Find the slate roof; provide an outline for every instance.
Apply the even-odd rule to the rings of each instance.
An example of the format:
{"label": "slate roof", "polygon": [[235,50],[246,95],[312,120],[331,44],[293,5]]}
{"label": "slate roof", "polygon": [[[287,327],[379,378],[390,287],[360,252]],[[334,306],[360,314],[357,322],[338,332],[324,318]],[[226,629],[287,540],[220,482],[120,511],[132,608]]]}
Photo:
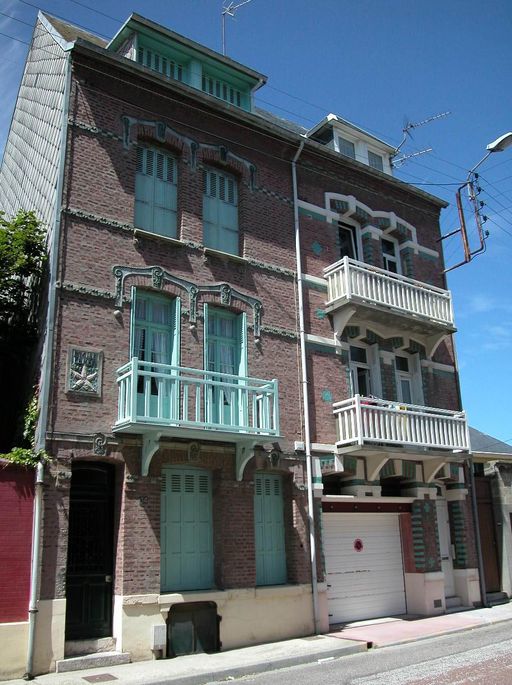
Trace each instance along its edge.
{"label": "slate roof", "polygon": [[512,445],[506,443],[480,431],[471,427],[469,429],[470,434],[471,448],[474,453],[483,453],[500,454],[512,456]]}

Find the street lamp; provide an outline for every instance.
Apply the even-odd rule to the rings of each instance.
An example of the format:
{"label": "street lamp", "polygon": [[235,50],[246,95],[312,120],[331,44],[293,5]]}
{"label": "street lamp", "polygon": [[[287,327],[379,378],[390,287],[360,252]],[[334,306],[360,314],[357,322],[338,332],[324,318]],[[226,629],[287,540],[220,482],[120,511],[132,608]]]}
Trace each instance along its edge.
{"label": "street lamp", "polygon": [[[501,152],[512,146],[512,131],[502,135],[486,146],[487,153],[484,156],[468,173],[466,182],[459,187],[456,193],[456,201],[460,224],[459,228],[443,236],[439,240],[441,241],[460,232],[462,237],[464,253],[464,260],[444,271],[445,273],[465,264],[471,261],[474,256],[486,250],[485,241],[488,236],[488,232],[484,232],[482,224],[482,218],[479,211],[480,208],[476,198],[474,183],[478,176],[475,171],[492,153]],[[476,250],[471,251],[467,233],[466,222],[462,205],[461,192],[466,186],[468,189],[469,198],[472,205],[480,241],[480,245]]]}

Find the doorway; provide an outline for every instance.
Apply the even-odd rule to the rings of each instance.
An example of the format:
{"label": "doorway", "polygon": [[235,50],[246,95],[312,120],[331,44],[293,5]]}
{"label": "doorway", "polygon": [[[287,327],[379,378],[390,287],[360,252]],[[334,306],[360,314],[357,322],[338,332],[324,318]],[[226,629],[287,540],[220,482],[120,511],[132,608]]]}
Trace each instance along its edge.
{"label": "doorway", "polygon": [[496,532],[496,527],[493,509],[491,486],[491,482],[489,478],[481,477],[476,477],[475,484],[482,554],[484,569],[485,587],[487,593],[496,592],[501,592],[499,560]]}
{"label": "doorway", "polygon": [[452,549],[449,520],[448,506],[446,499],[436,499],[436,508],[438,532],[442,570],[444,575],[445,597],[453,597],[455,594],[455,589],[453,567]]}
{"label": "doorway", "polygon": [[114,475],[114,465],[92,462],[73,463],[70,497],[68,545],[68,557],[66,581],[66,640],[87,639],[112,636],[113,549]]}

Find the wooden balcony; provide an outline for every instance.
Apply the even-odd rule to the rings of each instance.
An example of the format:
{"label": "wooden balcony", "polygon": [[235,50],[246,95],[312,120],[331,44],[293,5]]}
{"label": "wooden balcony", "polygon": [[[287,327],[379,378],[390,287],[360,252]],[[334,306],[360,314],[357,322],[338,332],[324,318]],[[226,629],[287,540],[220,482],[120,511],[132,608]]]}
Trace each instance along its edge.
{"label": "wooden balcony", "polygon": [[382,450],[431,452],[435,454],[450,452],[458,454],[470,452],[470,446],[467,420],[464,412],[460,412],[388,401],[356,395],[351,398],[334,404],[333,409],[337,424],[337,446],[340,451],[355,451],[370,447],[378,448]]}
{"label": "wooden balcony", "polygon": [[435,342],[439,335],[443,336],[455,331],[451,292],[344,257],[343,259],[327,268],[324,272],[328,287],[327,311],[333,313],[337,332],[341,333],[352,317],[386,329],[403,330],[417,333],[432,339],[426,344]]}
{"label": "wooden balcony", "polygon": [[143,434],[146,445],[143,449],[143,471],[147,471],[155,443],[162,437],[174,437],[232,442],[248,445],[279,437],[278,382],[238,376],[163,364],[141,361],[135,357],[117,371],[118,397],[118,416],[112,431]]}

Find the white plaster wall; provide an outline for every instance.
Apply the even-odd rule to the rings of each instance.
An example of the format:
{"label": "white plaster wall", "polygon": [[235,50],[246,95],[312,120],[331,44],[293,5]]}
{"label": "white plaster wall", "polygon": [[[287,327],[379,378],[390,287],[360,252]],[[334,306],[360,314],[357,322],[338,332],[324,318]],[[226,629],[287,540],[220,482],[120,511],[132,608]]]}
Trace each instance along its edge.
{"label": "white plaster wall", "polygon": [[65,632],[66,599],[58,599],[56,600],[44,600],[40,601],[38,607],[39,609],[36,620],[36,631],[34,665],[34,674],[38,674],[47,673],[55,670],[55,661],[59,660],[64,658]]}
{"label": "white plaster wall", "polygon": [[27,645],[28,633],[28,622],[16,622],[14,623],[4,623],[0,624],[0,680],[7,680],[22,677],[26,670]]}
{"label": "white plaster wall", "polygon": [[[404,573],[406,595],[407,611],[410,614],[416,614],[430,616],[444,613],[445,609],[444,576],[442,572],[424,573]],[[433,602],[436,600],[441,600],[440,606],[436,607]]]}
{"label": "white plaster wall", "polygon": [[469,569],[454,569],[455,594],[460,597],[463,606],[472,606],[477,603],[481,602],[479,579],[479,574],[477,568],[471,568]]}

